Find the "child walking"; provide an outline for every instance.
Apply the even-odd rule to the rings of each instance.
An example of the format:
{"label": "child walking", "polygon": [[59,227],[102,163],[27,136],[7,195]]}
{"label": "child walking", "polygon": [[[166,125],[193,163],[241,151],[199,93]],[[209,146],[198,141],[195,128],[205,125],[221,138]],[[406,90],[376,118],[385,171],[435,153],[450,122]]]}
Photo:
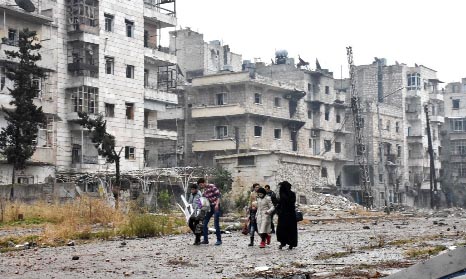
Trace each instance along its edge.
{"label": "child walking", "polygon": [[265,248],[266,244],[269,245],[271,240],[271,225],[272,221],[271,219],[271,215],[275,208],[274,207],[272,202],[271,197],[266,195],[266,190],[263,188],[259,188],[257,192],[257,211],[256,216],[257,226],[258,232],[261,238],[260,248]]}
{"label": "child walking", "polygon": [[253,246],[254,244],[254,236],[257,231],[257,222],[256,218],[257,208],[257,202],[253,201],[249,210],[249,214],[248,221],[249,224],[248,229],[250,236],[250,242],[248,246]]}

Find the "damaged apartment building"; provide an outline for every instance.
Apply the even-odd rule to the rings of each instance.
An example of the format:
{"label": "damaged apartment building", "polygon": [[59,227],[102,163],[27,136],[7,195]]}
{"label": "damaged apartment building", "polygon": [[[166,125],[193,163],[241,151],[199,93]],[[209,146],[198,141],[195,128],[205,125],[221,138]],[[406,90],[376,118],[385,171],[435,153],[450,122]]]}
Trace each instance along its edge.
{"label": "damaged apartment building", "polygon": [[332,73],[324,69],[313,71],[297,68],[293,59],[287,57],[286,51],[279,51],[276,55],[275,64],[267,66],[263,63],[251,63],[247,61],[243,64],[242,71],[234,72],[225,71],[199,77],[192,77],[190,85],[185,87],[186,93],[184,100],[180,105],[184,104],[184,123],[186,128],[184,132],[185,160],[187,165],[220,166],[230,171],[234,179],[233,188],[236,194],[245,193],[253,183],[270,184],[273,188],[282,180],[292,181],[301,203],[306,203],[306,193],[312,190],[328,192],[336,190],[343,166],[347,160],[345,156],[345,138],[349,133],[344,129],[345,113],[344,96],[335,92]]}
{"label": "damaged apartment building", "polygon": [[[377,59],[370,65],[356,66],[356,78],[355,85],[361,100],[363,111],[363,122],[365,134],[364,144],[368,154],[369,175],[373,202],[373,206],[382,207],[389,203],[425,206],[430,205],[430,163],[429,159],[425,109],[426,104],[429,113],[432,139],[437,177],[441,164],[438,156],[441,150],[439,135],[444,120],[443,115],[443,96],[438,89],[439,81],[436,76],[436,71],[421,65],[410,67],[404,64],[387,65],[385,59]],[[344,194],[351,194],[356,201],[362,201],[359,177],[359,164],[345,164],[340,191]],[[357,151],[354,147],[349,150],[348,156],[352,158]],[[350,136],[348,140],[348,146],[354,146],[354,137]]]}
{"label": "damaged apartment building", "polygon": [[442,166],[440,177],[443,192],[445,193],[446,203],[449,206],[455,206],[462,207],[466,206],[466,201],[464,197],[466,196],[466,78],[462,78],[461,82],[456,82],[448,83],[442,92],[445,100],[445,124],[442,129],[441,133],[443,150],[441,154]]}
{"label": "damaged apartment building", "polygon": [[[177,25],[175,0],[146,0],[124,1],[100,0],[32,0],[35,9],[28,12],[11,0],[4,0],[0,2],[3,19],[1,53],[2,61],[6,60],[4,50],[14,50],[19,31],[26,27],[37,31],[42,45],[40,66],[47,70],[46,78],[37,82],[40,88],[36,102],[42,106],[47,115],[47,121],[39,133],[37,150],[28,166],[21,175],[29,177],[24,183],[42,183],[49,175],[63,181],[69,181],[82,174],[113,171],[115,165],[106,163],[104,158],[100,157],[90,139],[87,131],[78,124],[78,112],[86,112],[92,117],[103,114],[107,123],[107,131],[116,137],[116,149],[121,152],[121,172],[125,172],[158,165],[158,146],[177,141],[176,131],[158,129],[156,116],[168,106],[177,104],[176,86],[178,73],[175,54],[162,45],[162,36]],[[5,88],[9,84],[2,67],[2,105],[8,105],[9,97]],[[2,171],[2,183],[11,183],[8,179],[11,167],[6,166]]]}

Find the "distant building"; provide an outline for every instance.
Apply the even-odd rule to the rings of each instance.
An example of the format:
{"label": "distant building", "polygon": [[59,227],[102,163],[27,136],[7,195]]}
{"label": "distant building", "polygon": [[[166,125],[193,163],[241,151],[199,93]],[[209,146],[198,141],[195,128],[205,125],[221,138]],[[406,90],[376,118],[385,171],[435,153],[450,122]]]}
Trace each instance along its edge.
{"label": "distant building", "polygon": [[462,78],[461,82],[456,82],[448,83],[442,93],[445,99],[445,124],[441,132],[442,136],[442,145],[443,147],[441,155],[443,169],[442,170],[440,180],[442,184],[442,189],[446,196],[446,203],[450,206],[466,206],[466,115],[466,78]]}
{"label": "distant building", "polygon": [[[440,82],[436,77],[436,71],[423,66],[410,67],[404,64],[386,65],[384,58],[371,64],[356,67],[356,89],[361,97],[363,108],[366,147],[369,155],[370,176],[374,205],[379,207],[389,203],[397,203],[411,205],[430,206],[430,168],[427,150],[427,140],[426,119],[423,106],[428,105],[430,115],[432,140],[435,157],[435,167],[437,175],[441,166],[438,156],[440,147],[439,132],[444,121],[443,116],[443,95],[438,91],[437,87]],[[341,192],[351,192],[358,201],[360,188],[359,173],[359,166],[348,164],[344,168]],[[351,135],[347,144],[353,147],[351,152],[357,152],[354,146],[354,139]],[[378,121],[376,103],[379,99],[380,125]],[[382,165],[380,145],[381,140],[384,156]],[[382,138],[380,141],[379,126]]]}

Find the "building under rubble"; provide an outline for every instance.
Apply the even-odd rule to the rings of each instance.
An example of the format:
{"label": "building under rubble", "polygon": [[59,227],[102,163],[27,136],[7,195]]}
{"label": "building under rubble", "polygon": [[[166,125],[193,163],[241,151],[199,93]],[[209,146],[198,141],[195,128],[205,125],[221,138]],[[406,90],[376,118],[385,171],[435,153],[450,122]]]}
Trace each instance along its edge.
{"label": "building under rubble", "polygon": [[[39,88],[35,101],[47,115],[47,121],[39,132],[37,149],[27,168],[18,174],[16,183],[42,183],[47,176],[56,177],[61,181],[69,181],[84,173],[113,172],[114,164],[106,164],[105,159],[99,156],[85,129],[78,125],[78,112],[85,112],[92,116],[102,113],[105,117],[108,132],[116,136],[116,149],[121,152],[121,172],[140,169],[158,164],[160,145],[176,148],[177,131],[162,130],[157,127],[157,115],[169,105],[177,104],[176,86],[178,73],[176,55],[166,46],[162,46],[167,28],[174,28],[177,24],[175,0],[141,0],[125,1],[99,0],[31,0],[35,8],[33,12],[27,12],[12,0],[1,0],[0,7],[2,16],[0,63],[8,62],[3,50],[16,50],[19,33],[24,27],[37,31],[42,45],[40,66],[48,72],[45,79],[35,81]],[[10,98],[7,89],[11,82],[5,77],[5,68],[1,67],[1,104],[8,107]],[[11,166],[3,164],[0,169],[1,183],[11,184]]]}

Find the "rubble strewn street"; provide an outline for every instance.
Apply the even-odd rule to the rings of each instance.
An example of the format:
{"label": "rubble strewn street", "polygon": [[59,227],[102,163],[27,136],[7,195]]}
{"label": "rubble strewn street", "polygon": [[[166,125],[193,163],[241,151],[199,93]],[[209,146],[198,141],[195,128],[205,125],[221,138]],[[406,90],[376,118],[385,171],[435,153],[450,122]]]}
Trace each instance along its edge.
{"label": "rubble strewn street", "polygon": [[[335,197],[325,197],[320,208],[316,206],[305,214],[305,220],[299,224],[299,241],[298,248],[291,251],[278,249],[274,237],[270,246],[265,249],[259,249],[257,242],[255,247],[247,247],[249,238],[236,231],[223,235],[223,245],[218,247],[213,245],[213,235],[209,245],[192,246],[193,238],[191,234],[141,239],[115,239],[111,241],[86,243],[81,245],[32,249],[12,251],[0,254],[0,277],[5,278],[119,278],[123,277],[138,278],[277,278],[345,278],[380,278],[410,266],[434,255],[466,244],[466,228],[465,211],[458,209],[447,209],[434,214],[429,211],[396,212],[389,215],[377,213],[356,214],[350,210],[329,211],[325,200]],[[229,224],[222,221],[224,228]],[[335,207],[345,205],[345,200],[341,204]],[[223,218],[230,221],[235,218]],[[329,218],[332,214],[338,217]]]}

